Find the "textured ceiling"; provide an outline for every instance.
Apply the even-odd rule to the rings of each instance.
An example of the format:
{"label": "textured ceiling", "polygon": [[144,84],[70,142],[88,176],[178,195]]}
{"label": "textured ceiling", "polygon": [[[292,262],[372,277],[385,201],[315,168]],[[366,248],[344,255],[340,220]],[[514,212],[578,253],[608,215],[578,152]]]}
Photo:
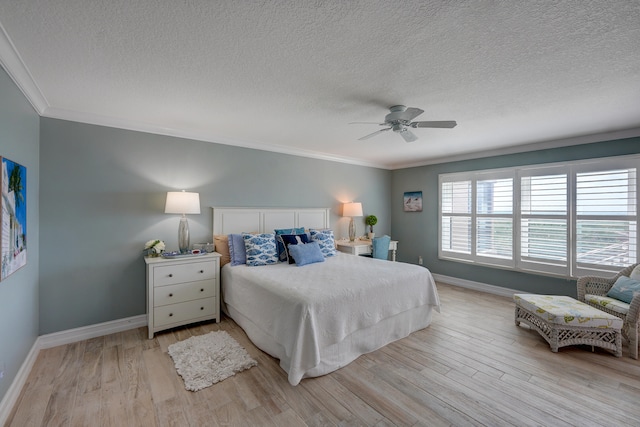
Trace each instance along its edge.
{"label": "textured ceiling", "polygon": [[[0,0],[0,62],[42,116],[120,127],[222,143],[389,168],[423,164],[447,158],[462,158],[543,146],[551,141],[569,139],[559,144],[573,144],[586,135],[609,133],[631,136],[640,135],[640,0],[500,1],[307,1],[285,0],[256,1],[58,0]],[[419,141],[407,144],[398,134],[387,132],[362,142],[357,139],[380,128],[375,125],[356,125],[349,122],[381,122],[391,106],[397,103],[426,110],[417,120],[458,120],[455,129],[415,129]]]}

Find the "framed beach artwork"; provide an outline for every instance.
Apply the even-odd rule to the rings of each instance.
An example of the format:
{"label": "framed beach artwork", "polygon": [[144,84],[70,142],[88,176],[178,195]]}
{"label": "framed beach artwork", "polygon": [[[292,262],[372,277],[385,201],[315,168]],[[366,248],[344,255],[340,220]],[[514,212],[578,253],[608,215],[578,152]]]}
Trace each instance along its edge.
{"label": "framed beach artwork", "polygon": [[414,191],[410,192],[404,192],[404,212],[422,212],[422,191]]}
{"label": "framed beach artwork", "polygon": [[27,252],[27,231],[26,210],[27,206],[26,181],[26,167],[0,156],[2,167],[2,173],[0,180],[2,195],[0,202],[2,214],[0,226],[1,266],[0,280],[3,280],[26,264]]}

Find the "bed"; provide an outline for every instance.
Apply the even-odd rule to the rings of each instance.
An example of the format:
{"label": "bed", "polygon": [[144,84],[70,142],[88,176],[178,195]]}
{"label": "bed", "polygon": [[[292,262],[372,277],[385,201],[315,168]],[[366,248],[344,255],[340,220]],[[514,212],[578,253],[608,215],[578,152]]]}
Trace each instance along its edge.
{"label": "bed", "polygon": [[[322,262],[299,266],[282,262],[263,266],[233,265],[227,264],[221,268],[222,310],[239,325],[257,347],[279,360],[283,370],[287,372],[289,384],[296,385],[304,378],[324,375],[345,366],[361,355],[375,350],[428,326],[431,322],[433,310],[441,310],[435,283],[429,271],[421,266],[356,256],[338,252]],[[213,208],[214,235],[248,232],[268,233],[280,228],[304,227],[308,229],[326,229],[329,225],[330,209],[309,209]]]}

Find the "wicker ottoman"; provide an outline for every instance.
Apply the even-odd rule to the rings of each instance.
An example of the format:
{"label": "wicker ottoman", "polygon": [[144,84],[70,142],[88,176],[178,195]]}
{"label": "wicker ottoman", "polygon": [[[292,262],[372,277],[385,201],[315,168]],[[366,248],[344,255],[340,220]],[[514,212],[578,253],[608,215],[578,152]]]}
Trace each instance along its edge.
{"label": "wicker ottoman", "polygon": [[622,354],[622,347],[621,330],[623,321],[619,318],[567,296],[562,296],[527,294],[514,294],[516,327],[522,322],[539,332],[550,345],[553,352],[557,352],[560,347],[572,345],[588,345],[595,346],[610,350],[619,358]]}

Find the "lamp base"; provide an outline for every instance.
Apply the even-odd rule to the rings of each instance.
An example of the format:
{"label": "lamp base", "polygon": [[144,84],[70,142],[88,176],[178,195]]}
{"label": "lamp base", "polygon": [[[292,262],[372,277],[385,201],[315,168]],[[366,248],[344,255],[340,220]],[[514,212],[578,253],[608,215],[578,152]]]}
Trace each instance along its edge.
{"label": "lamp base", "polygon": [[180,220],[178,234],[178,242],[179,250],[181,254],[185,254],[188,252],[190,244],[189,229],[188,223],[187,219],[185,215],[183,215]]}
{"label": "lamp base", "polygon": [[349,225],[349,239],[352,243],[355,239],[356,234],[356,230],[355,223],[353,217],[351,217]]}

